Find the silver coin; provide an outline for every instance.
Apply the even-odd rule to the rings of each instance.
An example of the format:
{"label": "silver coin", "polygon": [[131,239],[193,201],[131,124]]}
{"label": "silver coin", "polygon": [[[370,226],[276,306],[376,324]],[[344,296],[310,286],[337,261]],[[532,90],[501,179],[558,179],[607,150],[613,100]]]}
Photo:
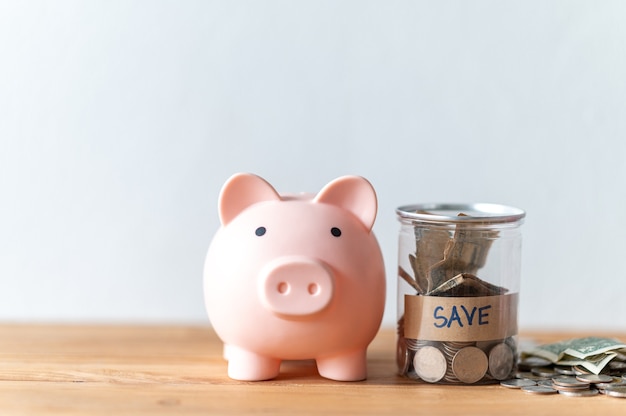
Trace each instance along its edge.
{"label": "silver coin", "polygon": [[585,374],[591,374],[591,372],[584,367],[583,367],[579,365],[575,365],[577,366],[573,366],[572,369],[574,371],[576,375]]}
{"label": "silver coin", "polygon": [[484,377],[488,369],[488,359],[485,353],[477,347],[470,346],[459,350],[452,360],[452,370],[459,381],[469,384],[475,383]]}
{"label": "silver coin", "polygon": [[599,393],[597,389],[586,389],[584,390],[573,391],[569,391],[559,390],[558,392],[563,395],[571,397],[585,397],[597,395]]}
{"label": "silver coin", "polygon": [[470,342],[452,341],[448,341],[444,344],[448,347],[455,349],[461,349],[470,346],[475,346],[475,342]]}
{"label": "silver coin", "polygon": [[602,390],[602,389],[606,389],[607,387],[626,386],[626,381],[624,381],[620,378],[614,378],[613,381],[604,383],[594,383],[595,387]]}
{"label": "silver coin", "polygon": [[405,338],[405,341],[407,345],[407,348],[413,351],[415,351],[424,346],[437,346],[438,344],[437,342],[431,341],[427,341],[409,338]]}
{"label": "silver coin", "polygon": [[591,382],[581,381],[575,377],[567,376],[562,376],[551,379],[555,386],[572,387],[584,388],[588,388]]}
{"label": "silver coin", "polygon": [[530,372],[537,376],[544,377],[553,377],[557,375],[559,375],[550,367],[533,367]]}
{"label": "silver coin", "polygon": [[445,343],[442,343],[444,355],[445,354],[451,361],[456,354],[457,352],[466,347],[473,346],[474,346],[474,343],[464,342],[444,342]]}
{"label": "silver coin", "polygon": [[590,386],[589,385],[585,386],[561,386],[553,383],[552,386],[553,389],[560,391],[574,392],[576,391],[589,390]]}
{"label": "silver coin", "polygon": [[551,378],[538,376],[530,372],[517,372],[515,375],[516,378],[524,379],[528,379],[536,381],[549,379]]}
{"label": "silver coin", "polygon": [[533,356],[529,357],[527,357],[520,361],[518,364],[519,367],[529,369],[535,367],[544,367],[552,365],[551,361],[544,358]]}
{"label": "silver coin", "polygon": [[504,343],[500,343],[492,348],[489,353],[488,362],[488,369],[490,374],[494,379],[501,380],[507,379],[512,370],[515,359],[514,353],[508,345]]}
{"label": "silver coin", "polygon": [[500,384],[501,386],[509,388],[518,389],[523,387],[536,386],[537,384],[535,381],[527,379],[519,379],[515,378],[517,379],[510,379],[501,381]]}
{"label": "silver coin", "polygon": [[418,349],[417,342],[416,340],[407,338],[404,338],[405,343],[408,349],[415,350],[417,350]]}
{"label": "silver coin", "polygon": [[410,363],[409,360],[409,352],[404,338],[399,338],[397,346],[397,364],[399,372],[402,375],[406,374],[409,368]]}
{"label": "silver coin", "polygon": [[407,348],[414,351],[420,348],[420,343],[418,340],[409,338],[404,338]]}
{"label": "silver coin", "polygon": [[622,398],[626,398],[626,386],[609,386],[604,391],[607,396],[617,397]]}
{"label": "silver coin", "polygon": [[554,371],[559,374],[564,375],[575,376],[576,374],[572,369],[572,367],[570,366],[558,366],[558,365],[553,367]]}
{"label": "silver coin", "polygon": [[609,368],[613,370],[626,370],[626,362],[618,361],[612,361],[608,363]]}
{"label": "silver coin", "polygon": [[438,348],[431,346],[425,346],[416,351],[413,362],[417,375],[423,380],[430,383],[434,383],[440,381],[445,376],[447,368],[447,363],[444,355]]}
{"label": "silver coin", "polygon": [[603,374],[582,374],[576,376],[576,379],[583,382],[592,383],[609,383],[613,381],[613,377]]}
{"label": "silver coin", "polygon": [[553,383],[551,380],[547,379],[545,380],[541,380],[537,381],[537,385],[553,388]]}
{"label": "silver coin", "polygon": [[527,393],[534,394],[553,394],[557,393],[557,391],[549,387],[542,386],[536,385],[538,386],[534,386],[522,387],[521,390]]}

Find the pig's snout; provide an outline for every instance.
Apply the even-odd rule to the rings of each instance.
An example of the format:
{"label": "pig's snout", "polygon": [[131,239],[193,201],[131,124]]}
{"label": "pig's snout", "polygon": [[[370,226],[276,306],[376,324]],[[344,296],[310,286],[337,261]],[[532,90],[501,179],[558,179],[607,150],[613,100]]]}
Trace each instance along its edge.
{"label": "pig's snout", "polygon": [[291,316],[304,316],[317,313],[325,308],[330,302],[333,296],[334,287],[334,280],[331,272],[322,262],[305,257],[287,257],[274,260],[263,269],[260,277],[259,292],[260,298],[265,307],[277,314]]}

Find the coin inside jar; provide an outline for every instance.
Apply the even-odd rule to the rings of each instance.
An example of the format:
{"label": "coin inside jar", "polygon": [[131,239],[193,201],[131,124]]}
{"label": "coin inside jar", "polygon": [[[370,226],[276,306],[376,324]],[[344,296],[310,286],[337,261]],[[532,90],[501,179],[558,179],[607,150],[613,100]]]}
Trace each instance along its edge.
{"label": "coin inside jar", "polygon": [[476,382],[484,377],[488,369],[488,359],[485,353],[480,349],[476,347],[465,347],[458,351],[452,360],[452,369],[454,374],[460,382],[471,384]]}
{"label": "coin inside jar", "polygon": [[444,355],[438,348],[431,346],[425,346],[416,351],[413,361],[414,367],[417,374],[421,379],[427,382],[434,383],[440,381],[445,376],[447,368],[446,359]]}
{"label": "coin inside jar", "polygon": [[497,380],[503,380],[508,378],[512,370],[515,358],[514,353],[508,345],[504,343],[500,343],[492,348],[489,353],[488,364],[488,369],[491,376]]}
{"label": "coin inside jar", "polygon": [[399,338],[397,345],[397,364],[400,374],[404,374],[408,371],[409,367],[409,351],[407,347],[406,342],[404,338]]}

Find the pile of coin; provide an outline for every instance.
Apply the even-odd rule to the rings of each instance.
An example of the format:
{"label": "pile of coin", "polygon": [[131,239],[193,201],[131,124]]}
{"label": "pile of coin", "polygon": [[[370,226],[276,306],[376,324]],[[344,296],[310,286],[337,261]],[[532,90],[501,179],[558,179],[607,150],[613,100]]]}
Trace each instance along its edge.
{"label": "pile of coin", "polygon": [[399,338],[397,360],[400,374],[416,380],[420,380],[430,383],[461,384],[483,384],[496,382],[511,377],[515,368],[516,344],[512,336],[504,340],[468,342],[448,342],[427,341],[404,338]]}
{"label": "pile of coin", "polygon": [[517,369],[524,370],[516,372],[516,378],[505,380],[500,383],[504,387],[517,389],[530,394],[559,394],[572,397],[584,397],[602,394],[613,397],[626,398],[626,374],[610,369],[600,374],[593,374],[578,366],[565,366],[553,365],[549,360],[533,357],[520,361]]}

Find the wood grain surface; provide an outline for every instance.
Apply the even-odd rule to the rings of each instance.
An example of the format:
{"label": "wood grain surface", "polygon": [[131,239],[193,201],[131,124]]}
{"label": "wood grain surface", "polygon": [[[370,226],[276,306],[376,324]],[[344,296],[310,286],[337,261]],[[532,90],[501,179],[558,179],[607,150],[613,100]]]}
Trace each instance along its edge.
{"label": "wood grain surface", "polygon": [[[592,415],[626,415],[626,400],[602,396],[575,398],[556,395],[534,396],[496,385],[480,386],[447,386],[416,383],[396,375],[395,360],[395,335],[393,329],[382,330],[368,349],[368,380],[361,382],[336,382],[320,378],[313,361],[284,362],[278,379],[262,382],[237,382],[226,377],[226,363],[221,357],[222,345],[210,327],[73,325],[0,325],[0,415],[238,415],[242,414],[285,415],[315,414],[402,415],[539,415],[543,414]],[[539,332],[523,332],[520,339],[547,342],[580,336],[603,335],[626,340],[626,334]]]}

